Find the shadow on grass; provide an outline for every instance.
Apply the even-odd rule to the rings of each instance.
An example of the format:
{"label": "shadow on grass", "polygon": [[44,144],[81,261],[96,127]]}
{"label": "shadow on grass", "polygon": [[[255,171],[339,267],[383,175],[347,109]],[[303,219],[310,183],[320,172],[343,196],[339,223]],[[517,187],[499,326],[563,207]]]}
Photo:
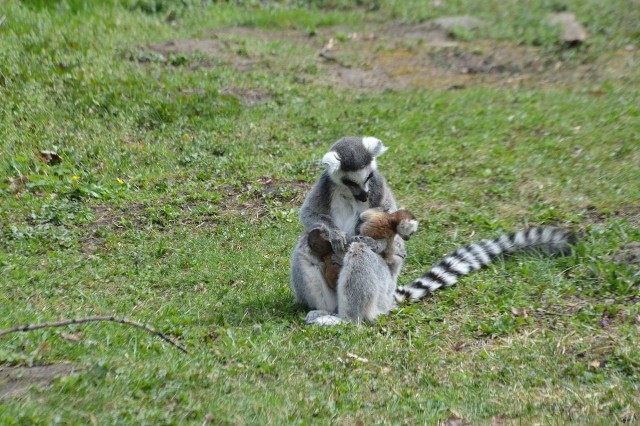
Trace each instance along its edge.
{"label": "shadow on grass", "polygon": [[304,308],[295,302],[292,293],[288,291],[280,291],[263,295],[255,295],[251,297],[233,304],[227,303],[221,308],[213,308],[210,316],[206,319],[205,323],[210,325],[227,326],[243,326],[268,323],[301,323],[302,314],[306,312]]}

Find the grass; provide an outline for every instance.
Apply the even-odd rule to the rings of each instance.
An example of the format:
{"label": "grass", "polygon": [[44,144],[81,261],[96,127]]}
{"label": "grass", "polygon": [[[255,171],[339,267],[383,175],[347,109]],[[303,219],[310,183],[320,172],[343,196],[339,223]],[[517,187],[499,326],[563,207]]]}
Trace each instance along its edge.
{"label": "grass", "polygon": [[[629,424],[640,420],[639,275],[632,242],[639,241],[639,157],[640,29],[628,2],[533,2],[525,11],[520,2],[378,2],[310,1],[217,3],[202,1],[6,1],[0,9],[0,327],[93,315],[125,316],[151,325],[179,340],[191,351],[186,356],[148,333],[115,324],[99,324],[10,335],[0,345],[0,368],[69,362],[78,368],[75,373],[0,400],[0,417],[5,424],[186,424],[431,423],[465,421],[474,424]],[[301,230],[295,212],[321,170],[318,161],[334,140],[353,134],[378,136],[391,148],[378,162],[401,204],[418,214],[423,228],[408,244],[409,254],[401,280],[405,284],[457,246],[530,224],[550,223],[584,229],[585,236],[571,257],[556,259],[522,256],[500,262],[419,304],[406,305],[369,327],[305,328],[303,310],[295,304],[288,285],[289,254]],[[411,60],[430,54],[440,63],[430,83],[395,85],[387,81],[363,88],[347,84],[316,54],[332,35],[339,41],[335,55],[354,70],[376,70],[376,59],[399,52]],[[455,30],[453,56],[417,42],[387,38],[387,28],[410,28],[436,16],[471,14],[491,23],[476,30]],[[499,70],[468,76],[455,67],[459,58],[490,58],[492,46],[508,46],[509,53],[535,52],[544,70],[522,69],[528,79],[511,85]],[[570,49],[558,42],[556,30],[543,23],[547,14],[561,10],[574,11],[591,36],[585,46]],[[167,51],[167,40],[222,39],[219,52]],[[374,42],[353,41],[349,33],[381,33]],[[42,149],[58,152],[61,162],[42,159]]]}

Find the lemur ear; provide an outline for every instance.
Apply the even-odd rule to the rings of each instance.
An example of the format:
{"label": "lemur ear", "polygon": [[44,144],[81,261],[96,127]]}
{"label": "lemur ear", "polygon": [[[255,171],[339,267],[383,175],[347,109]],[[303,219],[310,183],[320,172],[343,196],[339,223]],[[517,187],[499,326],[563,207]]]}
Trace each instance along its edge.
{"label": "lemur ear", "polygon": [[335,151],[328,151],[324,156],[322,160],[322,163],[326,166],[330,174],[333,174],[340,166],[340,159],[338,155]]}
{"label": "lemur ear", "polygon": [[374,137],[363,137],[362,142],[364,146],[370,153],[374,158],[380,155],[385,152],[388,148],[384,146],[380,140]]}

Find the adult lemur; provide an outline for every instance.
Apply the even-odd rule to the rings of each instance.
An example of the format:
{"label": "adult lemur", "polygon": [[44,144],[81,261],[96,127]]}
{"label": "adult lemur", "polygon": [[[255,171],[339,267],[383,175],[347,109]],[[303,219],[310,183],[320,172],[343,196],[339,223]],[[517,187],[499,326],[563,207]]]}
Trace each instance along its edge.
{"label": "adult lemur", "polygon": [[[323,157],[326,169],[307,196],[298,214],[306,232],[296,244],[291,261],[291,285],[297,301],[311,310],[306,317],[307,324],[333,325],[346,320],[353,322],[372,321],[379,315],[388,313],[399,301],[421,299],[437,289],[454,285],[458,278],[489,264],[496,256],[521,249],[540,248],[549,253],[566,253],[573,242],[573,234],[557,228],[536,227],[461,248],[449,255],[408,286],[398,288],[396,284],[406,252],[402,238],[396,236],[393,246],[390,250],[385,240],[377,240],[357,234],[361,214],[372,207],[387,212],[397,211],[396,202],[382,175],[377,171],[376,158],[386,150],[381,141],[372,137],[346,137],[337,141]],[[342,264],[335,289],[328,285],[324,273],[326,263],[309,248],[308,233],[318,229],[329,240],[333,252],[342,254]]]}

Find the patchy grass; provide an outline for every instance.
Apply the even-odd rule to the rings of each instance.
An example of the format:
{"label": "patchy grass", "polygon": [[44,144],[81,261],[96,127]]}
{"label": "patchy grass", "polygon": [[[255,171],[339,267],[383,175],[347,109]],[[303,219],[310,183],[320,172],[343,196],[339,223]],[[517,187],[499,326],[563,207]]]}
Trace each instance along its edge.
{"label": "patchy grass", "polygon": [[[592,424],[633,423],[639,421],[640,325],[638,250],[639,231],[640,45],[636,3],[621,2],[503,2],[323,1],[240,2],[234,5],[203,1],[8,1],[0,12],[0,312],[2,327],[90,315],[126,316],[150,324],[180,341],[191,351],[187,357],[151,335],[115,324],[99,324],[10,335],[0,345],[2,420],[7,424],[90,423],[355,423]],[[288,285],[289,254],[301,230],[295,212],[321,170],[317,160],[343,134],[380,136],[391,149],[378,162],[401,204],[418,214],[424,226],[411,242],[402,282],[407,282],[456,246],[530,224],[552,223],[582,229],[586,234],[573,255],[559,260],[526,256],[502,261],[419,304],[407,305],[367,327],[304,328],[302,311],[293,301]],[[586,45],[566,47],[545,20],[549,12],[571,10],[590,33]],[[448,15],[472,15],[486,24],[471,28],[439,29],[431,20]],[[65,374],[29,378],[25,365]]]}

